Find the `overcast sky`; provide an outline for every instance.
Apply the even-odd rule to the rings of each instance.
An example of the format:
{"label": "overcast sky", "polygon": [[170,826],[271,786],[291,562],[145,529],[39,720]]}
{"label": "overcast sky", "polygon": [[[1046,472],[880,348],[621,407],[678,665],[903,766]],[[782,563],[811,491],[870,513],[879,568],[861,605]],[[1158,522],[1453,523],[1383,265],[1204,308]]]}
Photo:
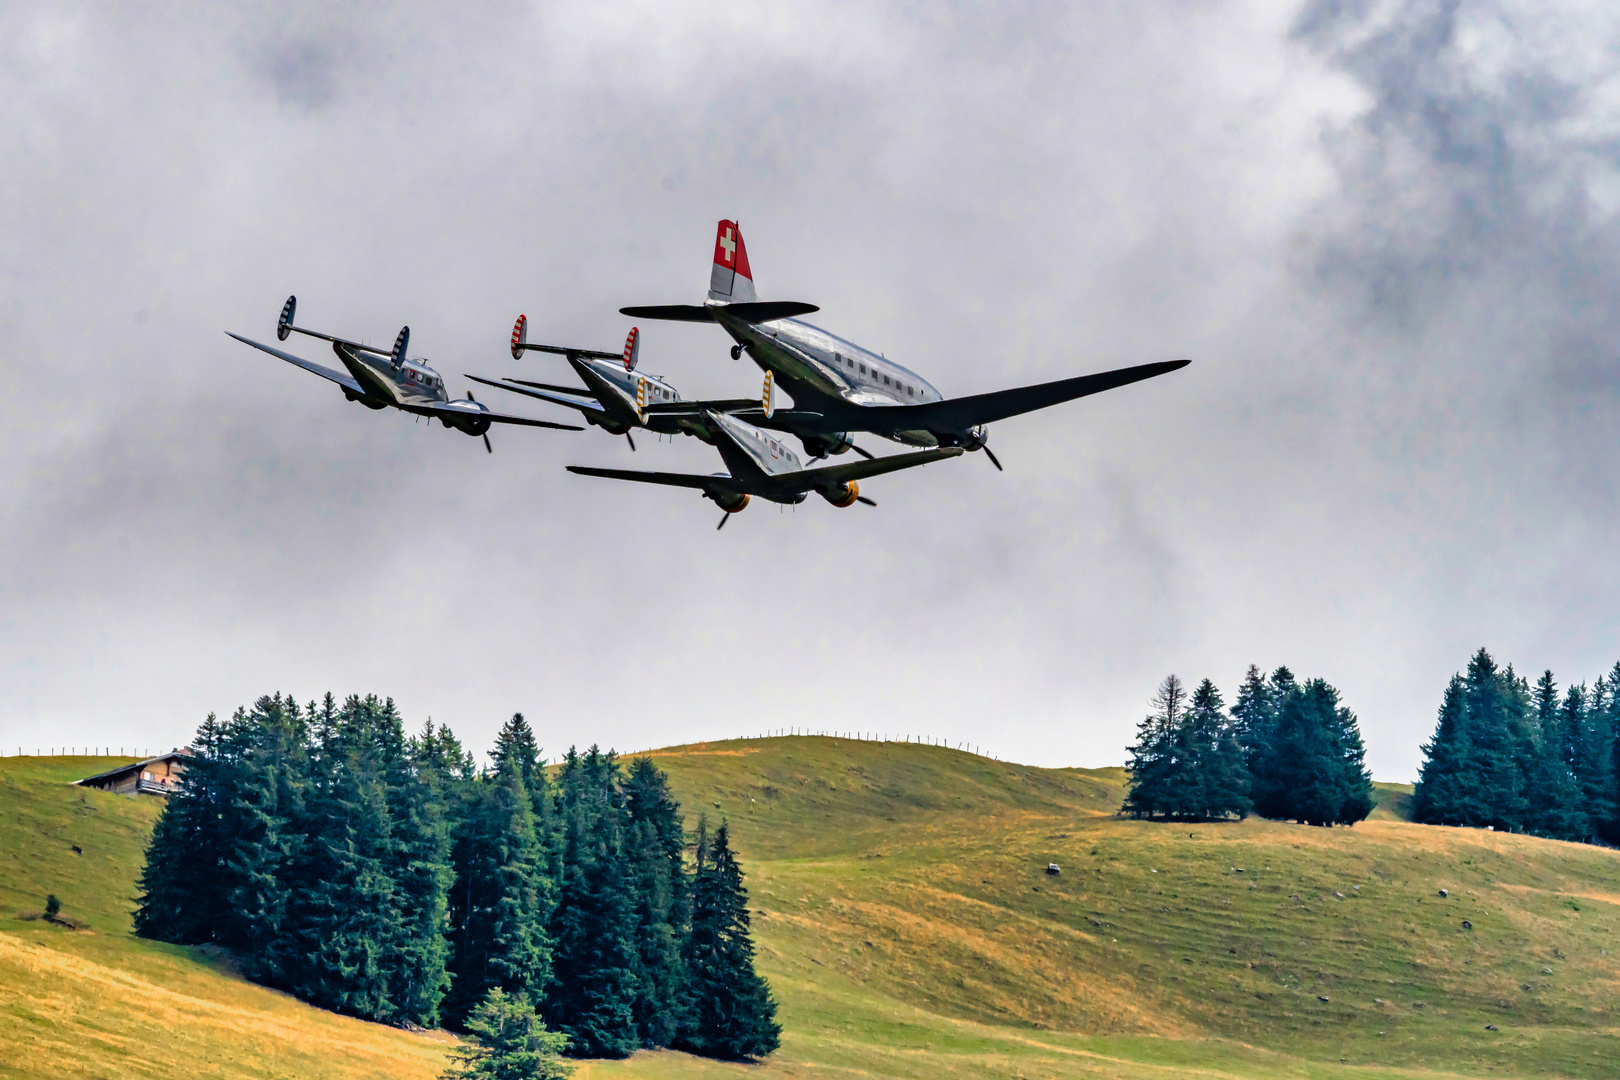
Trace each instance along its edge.
{"label": "overcast sky", "polygon": [[[414,726],[430,716],[481,750],[514,709],[529,715],[551,754],[574,742],[632,749],[795,726],[936,735],[1037,764],[1118,764],[1159,678],[1212,679],[1230,696],[1249,663],[1328,678],[1360,718],[1375,777],[1413,779],[1447,679],[1482,644],[1523,671],[1590,681],[1620,658],[1619,461],[1620,15],[1610,4],[1389,3],[404,5],[373,15],[337,5],[105,5],[20,0],[0,7],[0,338],[7,389],[0,432],[0,747],[178,745],[202,719],[270,691],[392,694]],[[702,300],[716,219],[740,219],[761,297],[819,303],[818,324],[900,361],[952,396],[1183,356],[1194,364],[1172,375],[992,426],[1003,474],[977,454],[863,484],[879,508],[754,505],[716,534],[717,509],[694,493],[570,476],[564,464],[713,471],[715,451],[695,442],[508,428],[483,441],[346,402],[335,387],[224,337],[226,328],[269,341],[282,299],[296,292],[301,324],[386,345],[402,323],[459,394],[465,373],[573,381],[558,360],[504,350],[516,314],[530,316],[530,339],[614,350],[630,327],[618,306]],[[752,396],[761,375],[714,326],[645,324],[641,363],[692,396]],[[558,420],[562,411],[489,390],[481,400]]]}

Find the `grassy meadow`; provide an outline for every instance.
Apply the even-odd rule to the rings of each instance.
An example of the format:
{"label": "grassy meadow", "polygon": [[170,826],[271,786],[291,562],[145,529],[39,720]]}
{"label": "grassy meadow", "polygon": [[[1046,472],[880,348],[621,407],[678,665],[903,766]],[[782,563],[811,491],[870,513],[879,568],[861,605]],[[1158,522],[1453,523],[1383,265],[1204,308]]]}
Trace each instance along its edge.
{"label": "grassy meadow", "polygon": [[[1620,1075],[1615,956],[1620,915],[1620,852],[1487,832],[1419,827],[1403,820],[1411,789],[1381,784],[1373,817],[1352,829],[1327,830],[1262,821],[1182,827],[1117,819],[1123,770],[1037,769],[938,747],[809,737],[704,743],[656,751],[694,827],[698,813],[729,821],[751,890],[760,965],[781,1003],[783,1048],[760,1066],[725,1064],[664,1052],[580,1065],[580,1077],[1015,1077]],[[445,1035],[404,1032],[333,1016],[235,978],[220,955],[141,942],[128,935],[130,898],[157,801],[72,789],[65,781],[112,766],[110,758],[10,758],[0,765],[0,1076],[200,1075],[205,1076],[434,1076],[443,1066]],[[54,891],[75,931],[35,918]]]}

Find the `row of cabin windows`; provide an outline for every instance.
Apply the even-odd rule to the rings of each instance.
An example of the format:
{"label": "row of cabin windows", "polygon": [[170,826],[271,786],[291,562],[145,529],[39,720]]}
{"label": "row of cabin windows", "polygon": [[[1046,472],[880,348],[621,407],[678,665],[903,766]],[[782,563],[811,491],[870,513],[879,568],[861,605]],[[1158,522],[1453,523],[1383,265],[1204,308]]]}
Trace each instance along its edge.
{"label": "row of cabin windows", "polygon": [[[851,369],[856,370],[863,375],[868,374],[867,366],[864,362],[859,364],[852,358],[845,357],[835,353],[835,360],[840,360]],[[890,375],[883,374],[881,377],[884,385],[893,386],[897,389],[903,389],[910,396],[915,396],[915,388],[908,384],[903,384],[896,380],[891,381]],[[869,374],[876,376],[881,375],[874,367]]]}

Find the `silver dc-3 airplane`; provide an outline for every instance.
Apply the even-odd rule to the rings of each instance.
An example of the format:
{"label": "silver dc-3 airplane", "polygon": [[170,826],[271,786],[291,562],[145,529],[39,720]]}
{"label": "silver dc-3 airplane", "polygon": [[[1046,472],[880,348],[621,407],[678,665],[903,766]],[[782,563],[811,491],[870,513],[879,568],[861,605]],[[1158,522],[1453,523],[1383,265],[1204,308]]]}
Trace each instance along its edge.
{"label": "silver dc-3 airplane", "polygon": [[[471,381],[575,409],[591,424],[616,435],[624,435],[634,451],[633,429],[642,428],[661,435],[691,434],[713,445],[717,440],[709,414],[724,413],[757,423],[773,415],[772,374],[767,371],[761,399],[686,401],[667,380],[639,371],[641,339],[639,328],[630,329],[622,353],[528,342],[528,319],[520,314],[512,331],[511,348],[514,359],[529,351],[562,355],[585,385],[570,387],[510,377],[497,381],[467,374]],[[865,457],[872,457],[859,447],[841,446],[836,452],[852,448]]]}
{"label": "silver dc-3 airplane", "polygon": [[[763,415],[749,418],[758,425],[797,436],[808,454],[817,458],[851,449],[851,432],[869,432],[912,446],[983,450],[999,471],[1001,465],[987,446],[989,423],[1167,373],[1189,364],[1188,360],[1165,361],[1001,391],[948,399],[917,373],[795,317],[820,310],[814,305],[796,301],[758,301],[740,228],[732,220],[719,221],[708,298],[705,304],[624,307],[620,312],[634,318],[717,323],[733,338],[732,359],[746,353],[793,398],[793,409],[770,409],[768,384]],[[680,406],[650,405],[647,412],[678,411]]]}
{"label": "silver dc-3 airplane", "polygon": [[796,505],[815,492],[837,507],[847,507],[859,502],[875,507],[875,502],[860,493],[859,481],[872,476],[918,466],[964,453],[961,447],[946,447],[828,466],[805,469],[796,454],[771,434],[737,417],[707,409],[705,419],[716,447],[729,471],[710,475],[622,470],[568,465],[568,470],[577,474],[696,489],[725,511],[716,529],[723,528],[731,515],[744,509],[754,496],[786,505]]}
{"label": "silver dc-3 airplane", "polygon": [[227,331],[228,336],[340,385],[347,399],[376,410],[391,407],[416,415],[439,419],[445,427],[484,438],[487,450],[492,451],[487,431],[495,423],[580,431],[583,427],[495,412],[473,399],[471,392],[465,399],[450,399],[443,377],[422,359],[406,357],[410,327],[401,328],[392,350],[384,350],[293,325],[297,297],[289,295],[277,323],[277,339],[284,342],[294,332],[330,342],[346,371],[341,372]]}

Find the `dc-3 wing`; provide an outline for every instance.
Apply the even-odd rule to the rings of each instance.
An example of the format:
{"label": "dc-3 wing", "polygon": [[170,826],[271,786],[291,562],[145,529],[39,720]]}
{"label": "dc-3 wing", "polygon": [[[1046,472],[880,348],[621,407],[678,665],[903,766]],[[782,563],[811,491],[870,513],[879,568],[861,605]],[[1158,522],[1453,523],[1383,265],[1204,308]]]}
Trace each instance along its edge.
{"label": "dc-3 wing", "polygon": [[582,475],[697,489],[708,492],[721,491],[730,494],[740,491],[741,487],[736,479],[726,474],[707,475],[612,469],[566,465],[567,471]]}
{"label": "dc-3 wing", "polygon": [[235,339],[329,380],[362,397],[368,396],[367,391],[350,375],[335,370],[230,332],[226,331],[227,335]]}
{"label": "dc-3 wing", "polygon": [[775,478],[808,481],[807,487],[841,484],[962,455],[965,451],[960,447],[945,447],[804,470],[787,474],[780,474]]}
{"label": "dc-3 wing", "polygon": [[1046,383],[916,405],[883,406],[883,418],[900,417],[905,424],[927,429],[965,431],[976,425],[989,423],[1119,387],[1167,373],[1188,365],[1190,361],[1184,359],[1153,363]]}
{"label": "dc-3 wing", "polygon": [[606,418],[607,413],[596,398],[566,388],[543,384],[513,381],[501,382],[470,375],[465,375],[469,380],[552,403],[575,409],[583,413]]}

